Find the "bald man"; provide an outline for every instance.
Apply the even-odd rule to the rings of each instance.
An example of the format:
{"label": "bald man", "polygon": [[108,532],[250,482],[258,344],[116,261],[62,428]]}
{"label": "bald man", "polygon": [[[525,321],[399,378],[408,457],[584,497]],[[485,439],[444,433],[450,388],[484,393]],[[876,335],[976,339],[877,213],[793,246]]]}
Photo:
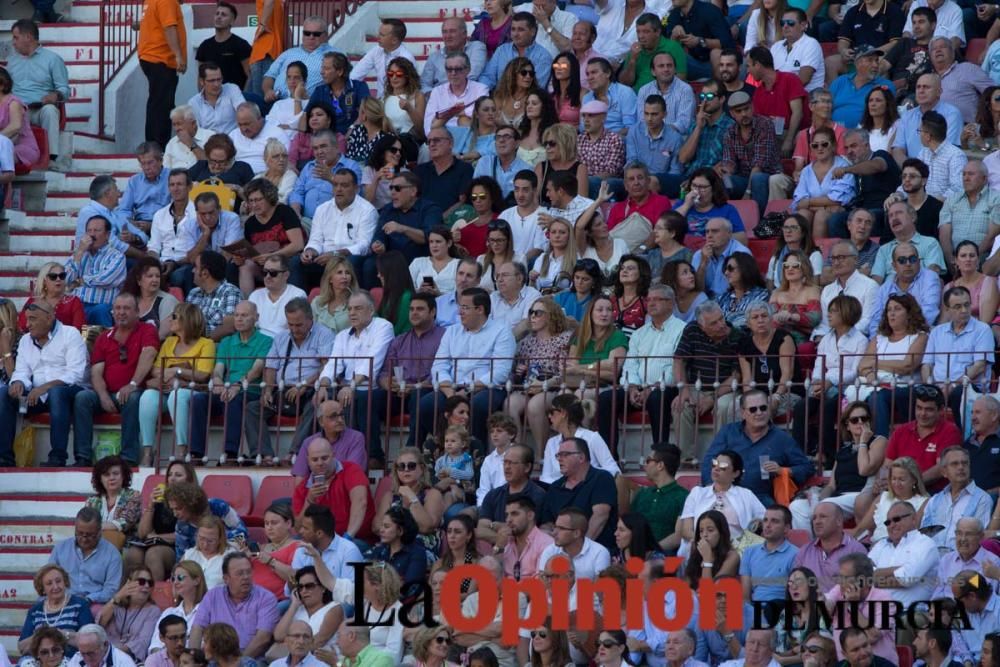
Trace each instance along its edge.
{"label": "bald man", "polygon": [[324,438],[320,437],[312,441],[307,450],[309,473],[295,488],[292,499],[293,513],[299,518],[310,505],[322,505],[328,507],[334,517],[337,534],[356,542],[371,539],[371,527],[374,516],[374,503],[366,473],[355,463],[339,460],[334,456],[332,444]]}
{"label": "bald man", "polygon": [[312,647],[314,634],[309,624],[301,620],[291,622],[283,639],[284,645],[288,652],[288,656],[271,663],[271,667],[325,667],[326,663],[322,662],[312,654]]}

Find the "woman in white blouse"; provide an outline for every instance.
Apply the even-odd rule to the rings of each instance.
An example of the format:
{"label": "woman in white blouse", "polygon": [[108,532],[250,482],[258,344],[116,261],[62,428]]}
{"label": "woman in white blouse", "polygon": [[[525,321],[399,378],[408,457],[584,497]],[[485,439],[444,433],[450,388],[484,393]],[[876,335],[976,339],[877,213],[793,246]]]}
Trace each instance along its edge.
{"label": "woman in white blouse", "polygon": [[226,537],[226,527],[222,520],[211,514],[199,520],[196,536],[196,545],[188,549],[182,556],[181,561],[192,561],[198,564],[202,569],[206,586],[210,589],[222,584],[223,578],[222,566],[225,555],[234,550],[229,547]]}
{"label": "woman in white blouse", "polygon": [[365,620],[371,627],[369,645],[386,653],[392,658],[394,664],[400,664],[403,653],[403,629],[400,596],[402,582],[395,568],[388,563],[376,562],[365,568],[363,579],[363,587],[365,606],[363,611]]}
{"label": "woman in white blouse", "polygon": [[302,621],[308,624],[313,634],[313,650],[333,648],[334,637],[345,617],[343,609],[334,599],[333,593],[322,584],[317,576],[315,567],[310,565],[302,568],[295,572],[295,583],[290,605],[274,630],[275,642],[283,642],[288,635],[293,622]]}
{"label": "woman in white blouse", "polygon": [[557,456],[560,444],[567,439],[575,437],[580,438],[587,442],[590,450],[590,463],[593,467],[607,471],[613,476],[621,475],[621,471],[603,438],[599,433],[592,431],[581,426],[588,417],[588,408],[592,408],[593,401],[582,402],[575,394],[566,393],[554,397],[549,412],[549,420],[552,430],[557,433],[546,442],[544,453],[540,481],[549,484],[561,477]]}
{"label": "woman in white blouse", "polygon": [[[858,522],[853,534],[858,539],[870,531],[872,544],[887,537],[887,528],[885,522],[889,510],[896,501],[908,501],[918,513],[930,497],[922,479],[922,474],[913,458],[909,457],[900,457],[889,464],[887,478],[880,474],[872,490],[876,495],[875,502],[869,506],[862,519]],[[862,504],[871,499],[870,491],[865,491],[859,496],[855,506],[856,510],[861,508]]]}
{"label": "woman in white blouse", "polygon": [[790,210],[801,215],[812,224],[813,238],[827,238],[827,221],[831,215],[843,211],[845,206],[855,197],[856,192],[854,176],[837,171],[849,167],[850,163],[843,157],[836,155],[836,135],[832,128],[823,127],[814,130],[810,146],[816,159],[804,168],[794,193]]}
{"label": "woman in white blouse", "polygon": [[725,516],[730,528],[731,537],[734,542],[749,528],[752,521],[763,519],[765,507],[751,490],[737,485],[744,471],[743,459],[738,453],[731,450],[724,450],[713,458],[711,472],[712,484],[693,488],[686,499],[678,522],[678,526],[682,541],[677,555],[684,557],[690,553],[691,543],[695,535],[695,519],[708,510],[717,510]]}
{"label": "woman in white blouse", "polygon": [[430,257],[417,257],[410,263],[410,273],[414,287],[419,291],[430,291],[436,294],[444,294],[454,291],[456,286],[455,277],[460,260],[450,230],[441,224],[431,228],[427,238]]}

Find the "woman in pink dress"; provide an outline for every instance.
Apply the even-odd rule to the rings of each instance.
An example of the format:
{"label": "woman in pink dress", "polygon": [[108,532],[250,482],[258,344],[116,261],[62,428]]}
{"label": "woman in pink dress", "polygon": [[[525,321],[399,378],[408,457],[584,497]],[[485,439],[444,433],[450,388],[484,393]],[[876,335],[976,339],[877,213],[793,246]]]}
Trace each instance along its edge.
{"label": "woman in pink dress", "polygon": [[[40,156],[40,150],[29,123],[28,112],[26,105],[12,94],[13,81],[6,69],[0,67],[0,132],[14,143],[14,149],[16,161],[21,164],[30,166],[36,163]],[[59,140],[57,138],[49,138],[50,142]]]}

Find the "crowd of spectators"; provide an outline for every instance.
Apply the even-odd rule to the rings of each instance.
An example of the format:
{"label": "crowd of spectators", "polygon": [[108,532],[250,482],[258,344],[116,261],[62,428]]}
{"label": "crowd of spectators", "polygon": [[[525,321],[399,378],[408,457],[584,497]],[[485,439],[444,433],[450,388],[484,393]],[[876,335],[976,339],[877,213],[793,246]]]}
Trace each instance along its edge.
{"label": "crowd of spectators", "polygon": [[[34,581],[41,598],[29,611],[18,647],[31,667],[219,664],[472,665],[487,667],[647,664],[651,667],[901,664],[900,645],[930,666],[999,664],[1000,407],[992,380],[1000,322],[1000,249],[1000,70],[962,60],[968,37],[1000,34],[990,8],[963,13],[954,1],[818,3],[606,0],[590,5],[488,0],[471,36],[460,18],[442,21],[442,43],[418,73],[404,20],[382,18],[376,43],[356,64],[331,46],[325,18],[304,18],[300,46],[286,45],[282,1],[257,0],[258,29],[251,44],[232,34],[239,10],[219,1],[212,38],[189,48],[178,0],[150,0],[139,22],[139,60],[151,88],[137,171],[122,193],[112,177],[96,176],[77,221],[73,256],[43,266],[23,311],[0,302],[0,465],[13,465],[19,415],[50,414],[49,467],[93,468],[94,495]],[[609,577],[627,587],[632,557],[647,561],[638,579],[648,588],[662,577],[739,582],[745,616],[755,602],[787,602],[773,630],[726,628],[726,597],[714,608],[718,628],[663,632],[647,611],[642,630],[556,629],[549,618],[512,646],[501,641],[501,617],[478,633],[462,633],[441,622],[441,581],[456,565],[478,563],[493,576],[556,582]],[[252,541],[237,511],[197,486],[214,417],[222,420],[223,462],[290,468],[297,488],[264,514],[266,541]],[[6,149],[30,161],[23,128],[66,94],[29,20],[15,25],[16,52],[31,61],[0,70],[1,171]],[[973,628],[822,629],[816,605],[840,601],[941,601],[935,612],[952,618],[961,604]],[[625,422],[651,429],[639,483],[624,476]],[[171,455],[165,484],[145,500],[131,488],[131,470]],[[95,417],[120,417],[120,455],[97,456]],[[429,594],[432,624],[404,628],[401,603]],[[193,53],[200,91],[188,101],[175,100],[176,82]],[[176,606],[161,610],[151,600],[152,586],[169,578]],[[387,425],[406,423],[406,444],[390,461]],[[464,613],[480,609],[478,585],[469,579],[460,586]],[[378,469],[392,482],[374,497],[366,472]],[[677,482],[682,467],[701,477],[692,489]],[[684,564],[665,570],[663,557],[677,554]],[[375,626],[349,625],[356,612]]]}

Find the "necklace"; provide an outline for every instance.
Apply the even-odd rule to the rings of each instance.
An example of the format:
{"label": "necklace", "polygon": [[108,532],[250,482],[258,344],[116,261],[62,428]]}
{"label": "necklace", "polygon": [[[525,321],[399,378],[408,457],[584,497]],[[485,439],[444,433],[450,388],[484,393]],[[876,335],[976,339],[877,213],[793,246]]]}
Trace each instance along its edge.
{"label": "necklace", "polygon": [[51,619],[47,610],[48,604],[47,599],[43,606],[42,612],[44,625],[50,627],[58,627],[59,622],[62,618],[69,601],[67,597],[64,596],[62,605],[58,611],[59,612],[55,619]]}

